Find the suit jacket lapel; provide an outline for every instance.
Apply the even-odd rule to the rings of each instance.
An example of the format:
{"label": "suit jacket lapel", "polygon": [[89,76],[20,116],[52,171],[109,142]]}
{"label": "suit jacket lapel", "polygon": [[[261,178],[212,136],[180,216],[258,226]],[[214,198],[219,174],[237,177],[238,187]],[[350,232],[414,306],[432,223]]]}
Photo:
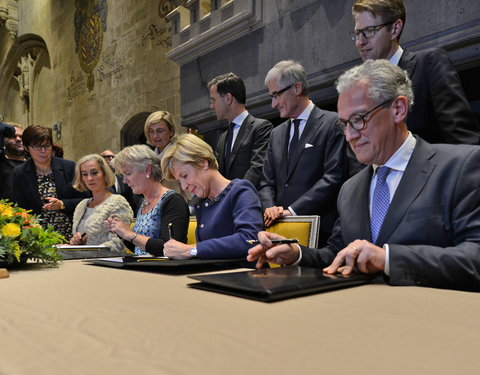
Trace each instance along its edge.
{"label": "suit jacket lapel", "polygon": [[427,143],[417,137],[417,144],[394,196],[384,220],[385,225],[382,226],[377,241],[378,244],[387,243],[393,231],[396,229],[411,205],[421,192],[431,175],[437,163],[431,158],[436,154],[430,150]]}
{"label": "suit jacket lapel", "polygon": [[217,151],[218,161],[220,165],[222,170],[220,170],[221,173],[226,174],[226,166],[224,165],[225,161],[225,156],[226,138],[228,131],[222,133],[219,138],[218,145],[219,146]]}
{"label": "suit jacket lapel", "polygon": [[410,78],[413,77],[413,74],[417,63],[415,54],[413,54],[405,50],[400,59],[399,63],[399,67],[407,71],[408,74]]}
{"label": "suit jacket lapel", "polygon": [[239,148],[242,143],[248,135],[250,132],[252,128],[252,124],[254,120],[253,118],[254,117],[249,114],[245,119],[241,125],[234,143],[232,149],[230,157],[229,164],[227,167],[227,172],[228,172],[235,158]]}
{"label": "suit jacket lapel", "polygon": [[358,204],[348,208],[352,210],[351,215],[357,218],[357,224],[355,232],[359,232],[354,234],[353,238],[367,239],[371,239],[370,218],[369,198],[371,181],[373,173],[373,168],[370,165],[358,173],[363,175],[358,185],[357,185],[352,193],[352,202],[358,202]]}

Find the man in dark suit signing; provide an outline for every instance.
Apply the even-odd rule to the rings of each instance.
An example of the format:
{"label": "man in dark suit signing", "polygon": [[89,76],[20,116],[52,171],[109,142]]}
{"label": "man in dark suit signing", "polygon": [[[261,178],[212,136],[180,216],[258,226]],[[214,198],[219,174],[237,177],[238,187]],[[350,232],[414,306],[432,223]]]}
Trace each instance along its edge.
{"label": "man in dark suit signing", "polygon": [[307,78],[303,66],[292,60],[278,62],[267,74],[265,82],[272,100],[272,107],[277,109],[281,117],[288,120],[272,130],[264,165],[259,194],[264,210],[264,220],[267,227],[281,217],[293,215],[321,215],[321,224],[319,238],[324,243],[331,233],[336,217],[335,201],[344,177],[345,143],[344,138],[335,126],[338,114],[322,110],[316,106],[309,100]]}
{"label": "man in dark suit signing", "polygon": [[480,193],[479,184],[480,146],[431,144],[408,131],[405,119],[413,99],[411,83],[406,72],[384,60],[368,60],[362,65],[345,72],[337,81],[339,125],[358,160],[369,166],[344,183],[337,204],[339,215],[333,234],[325,248],[316,249],[287,245],[272,246],[271,240],[280,236],[260,231],[259,237],[261,244],[251,249],[247,260],[252,261],[258,258],[258,266],[267,260],[282,264],[295,264],[322,268],[329,274],[340,272],[345,275],[355,272],[382,275],[391,285],[414,285],[480,291]]}
{"label": "man in dark suit signing", "polygon": [[385,59],[407,71],[412,81],[415,98],[415,103],[408,116],[407,124],[411,131],[431,143],[474,144],[480,144],[480,128],[471,110],[467,101],[458,75],[446,52],[439,48],[428,49],[416,52],[412,52],[402,49],[399,42],[405,23],[406,16],[403,0],[356,0],[353,5],[352,10],[355,20],[355,29],[352,33],[352,37],[363,61],[370,59]]}
{"label": "man in dark suit signing", "polygon": [[272,125],[269,121],[256,118],[249,114],[245,107],[246,97],[246,91],[243,79],[232,73],[228,73],[219,76],[210,81],[208,85],[210,96],[210,108],[214,110],[218,120],[228,120],[229,128],[220,137],[215,152],[219,165],[219,172],[229,180],[239,178],[249,180],[257,189],[259,184],[262,166]]}

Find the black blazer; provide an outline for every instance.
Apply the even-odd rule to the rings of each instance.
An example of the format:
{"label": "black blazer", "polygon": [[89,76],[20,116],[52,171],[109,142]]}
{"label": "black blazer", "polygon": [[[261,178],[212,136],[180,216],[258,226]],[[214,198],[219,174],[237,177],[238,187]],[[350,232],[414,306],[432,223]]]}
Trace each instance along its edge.
{"label": "black blazer", "polygon": [[431,143],[474,144],[480,144],[480,129],[471,110],[460,82],[459,76],[447,54],[443,49],[436,48],[419,51],[414,53],[405,50],[399,62],[399,67],[407,71],[412,81],[414,94],[414,105],[407,119],[407,126],[414,133]]}
{"label": "black blazer", "polygon": [[[31,209],[34,214],[41,214],[41,209],[43,204],[39,193],[36,175],[36,169],[33,160],[29,159],[24,163],[16,167],[13,171],[13,196],[14,200],[21,207],[25,209]],[[52,156],[52,160],[51,165],[57,193],[57,198],[63,201],[65,207],[64,211],[68,216],[72,217],[76,205],[83,199],[91,195],[88,193],[82,193],[75,190],[72,185],[75,175],[75,163],[72,161]]]}
{"label": "black blazer", "polygon": [[344,136],[336,129],[337,114],[314,107],[308,119],[298,143],[289,169],[287,165],[288,136],[289,119],[272,130],[263,169],[259,193],[263,209],[274,206],[283,206],[286,210],[290,205],[297,215],[321,215],[321,230],[327,233],[332,229],[337,215],[335,205],[336,200],[344,175],[345,141]]}
{"label": "black blazer", "polygon": [[[480,205],[479,173],[480,157],[480,147],[467,145],[430,144],[417,137],[417,144],[393,198],[376,242],[378,246],[389,245],[390,269],[389,283],[393,285],[416,285],[480,291]],[[371,242],[369,200],[369,193],[373,167],[367,167],[344,183],[338,198],[338,206],[339,218],[326,248],[320,249],[303,248],[301,264],[306,266],[323,267],[330,264],[338,252],[356,239],[364,239]]]}
{"label": "black blazer", "polygon": [[237,178],[249,180],[257,189],[259,186],[263,163],[267,148],[272,125],[268,120],[258,119],[249,114],[242,123],[232,148],[229,163],[225,166],[225,153],[226,141],[228,130],[221,134],[215,151],[215,155],[219,164],[219,171],[228,179],[232,180]]}

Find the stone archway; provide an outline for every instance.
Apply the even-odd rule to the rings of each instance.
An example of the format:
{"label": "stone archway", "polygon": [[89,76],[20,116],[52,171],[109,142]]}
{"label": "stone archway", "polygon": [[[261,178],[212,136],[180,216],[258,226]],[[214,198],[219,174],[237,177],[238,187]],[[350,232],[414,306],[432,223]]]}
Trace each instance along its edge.
{"label": "stone archway", "polygon": [[146,138],[144,134],[144,125],[146,120],[151,113],[152,112],[141,112],[131,117],[123,126],[121,130],[121,148],[137,144],[146,144]]}
{"label": "stone archway", "polygon": [[16,122],[26,126],[33,123],[49,126],[53,123],[52,103],[53,87],[53,74],[51,70],[49,54],[45,42],[40,36],[32,34],[25,34],[13,40],[6,53],[2,62],[0,74],[0,105],[7,120]]}

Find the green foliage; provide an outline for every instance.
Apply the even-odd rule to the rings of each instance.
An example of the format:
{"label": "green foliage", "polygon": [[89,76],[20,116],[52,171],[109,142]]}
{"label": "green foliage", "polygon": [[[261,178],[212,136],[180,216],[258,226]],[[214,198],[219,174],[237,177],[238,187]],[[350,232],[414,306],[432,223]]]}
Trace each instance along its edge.
{"label": "green foliage", "polygon": [[26,210],[5,200],[0,200],[0,262],[11,264],[25,261],[29,259],[39,261],[50,266],[56,266],[61,259],[61,255],[58,255],[54,246],[65,242],[65,238],[61,235],[53,230],[53,227],[49,226],[45,229],[41,227],[36,216],[31,214]]}

